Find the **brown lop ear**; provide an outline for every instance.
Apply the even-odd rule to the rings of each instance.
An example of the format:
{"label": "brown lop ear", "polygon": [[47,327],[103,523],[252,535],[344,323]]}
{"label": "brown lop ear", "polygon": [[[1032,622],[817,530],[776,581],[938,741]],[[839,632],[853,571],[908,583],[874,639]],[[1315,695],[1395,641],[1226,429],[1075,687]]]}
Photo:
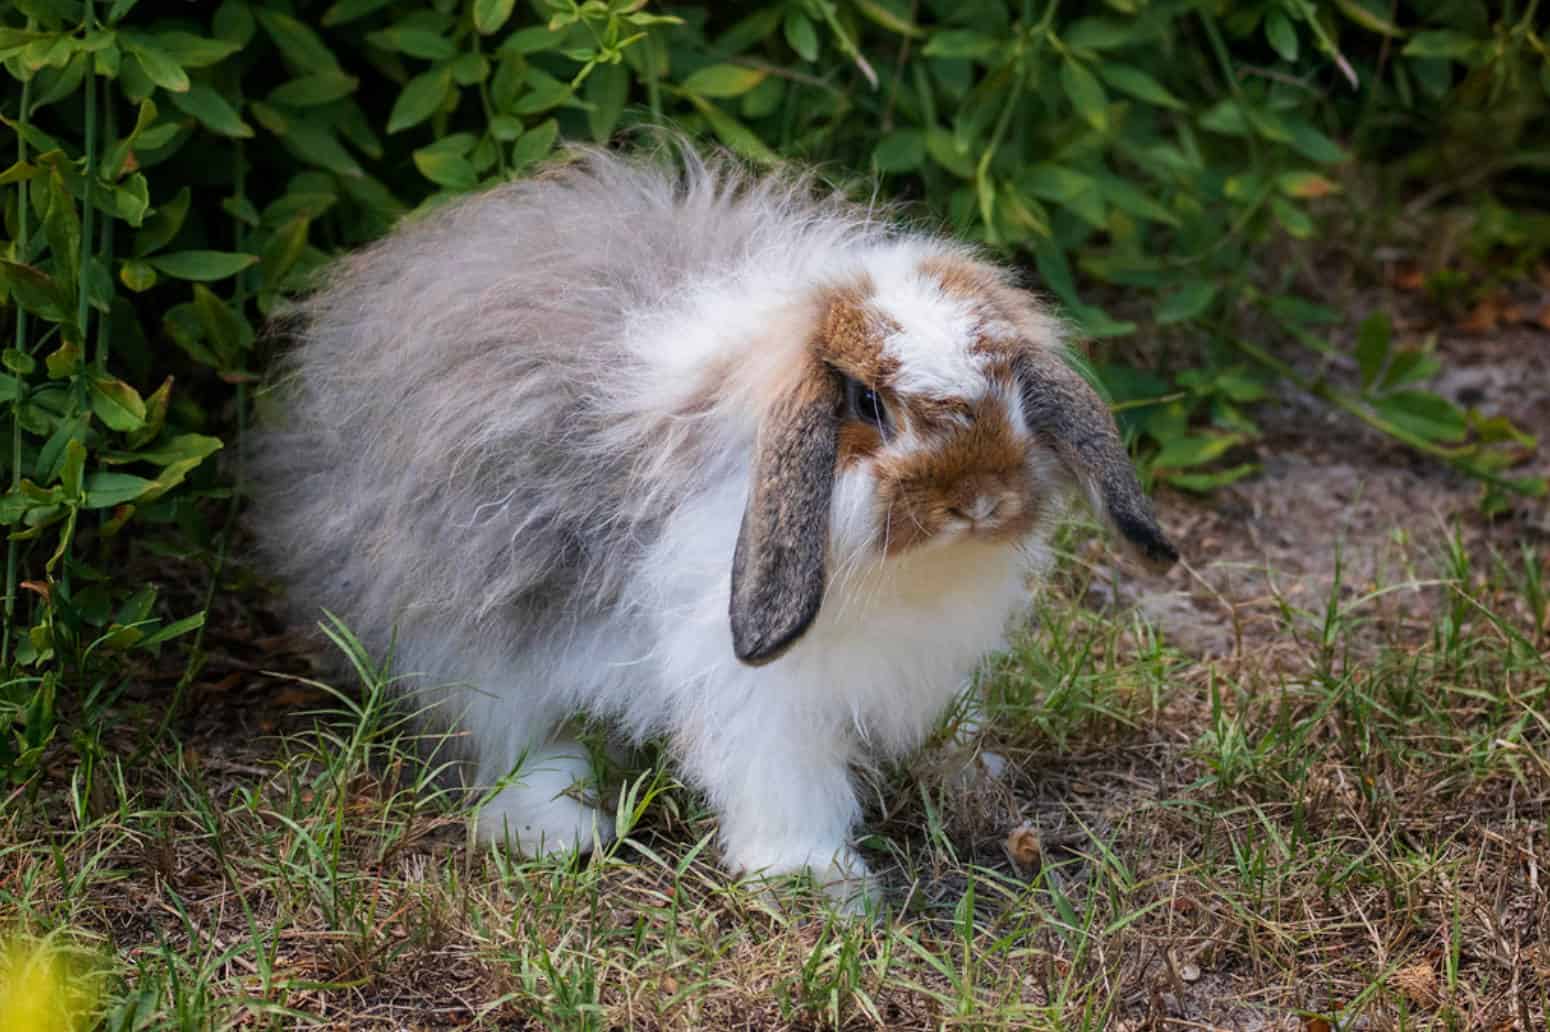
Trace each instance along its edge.
{"label": "brown lop ear", "polygon": [[1150,503],[1143,492],[1109,409],[1087,381],[1051,350],[1026,351],[1017,358],[1016,371],[1025,417],[1031,430],[1051,442],[1062,463],[1082,487],[1095,514],[1104,516],[1135,551],[1153,570],[1164,571],[1178,559],[1178,552],[1159,528]]}
{"label": "brown lop ear", "polygon": [[837,453],[838,418],[844,395],[835,373],[815,361],[813,369],[772,407],[758,433],[751,488],[735,548],[731,578],[730,618],[735,654],[744,664],[761,665],[779,657],[803,635],[818,614],[825,590],[831,494]]}

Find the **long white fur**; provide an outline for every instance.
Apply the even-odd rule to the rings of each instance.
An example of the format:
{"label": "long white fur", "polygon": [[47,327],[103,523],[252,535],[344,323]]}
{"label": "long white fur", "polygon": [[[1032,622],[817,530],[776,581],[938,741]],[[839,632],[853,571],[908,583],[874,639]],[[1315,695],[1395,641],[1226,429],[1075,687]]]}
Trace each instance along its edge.
{"label": "long white fur", "polygon": [[[883,562],[870,463],[842,470],[832,503],[829,590],[812,629],[780,660],[755,669],[734,659],[728,619],[731,559],[750,483],[754,434],[779,385],[806,346],[805,304],[823,288],[870,276],[879,306],[899,327],[886,341],[907,390],[975,398],[987,388],[971,350],[973,314],[919,272],[922,258],[965,253],[957,244],[908,232],[790,178],[747,178],[727,164],[683,154],[679,173],[651,160],[586,152],[536,178],[500,187],[407,224],[380,243],[340,262],[298,314],[285,427],[265,435],[256,454],[256,532],[304,611],[333,609],[379,654],[395,644],[395,667],[465,730],[477,782],[495,784],[522,754],[564,753],[555,743],[569,717],[605,717],[633,739],[669,735],[684,773],[721,813],[724,858],[734,871],[816,869],[854,878],[865,870],[848,843],[858,812],[849,765],[916,746],[1026,602],[1028,574],[1043,561],[1048,522],[1021,543],[928,545]],[[515,819],[554,818],[552,777],[537,800],[518,778],[480,826],[496,837]],[[1065,481],[1047,457],[1039,479],[1062,493]],[[930,447],[930,440],[900,437],[890,449]]]}

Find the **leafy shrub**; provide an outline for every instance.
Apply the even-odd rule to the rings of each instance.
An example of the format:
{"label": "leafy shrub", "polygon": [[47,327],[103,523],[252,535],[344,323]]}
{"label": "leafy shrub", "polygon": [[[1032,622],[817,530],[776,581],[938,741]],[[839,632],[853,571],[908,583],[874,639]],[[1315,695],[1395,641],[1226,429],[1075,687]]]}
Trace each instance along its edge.
{"label": "leafy shrub", "polygon": [[1294,275],[1255,259],[1273,238],[1316,238],[1315,207],[1337,198],[1351,150],[1407,170],[1385,182],[1394,192],[1491,155],[1499,176],[1543,165],[1550,72],[1535,6],[1305,1],[1111,0],[1104,8],[979,0],[793,0],[696,6],[605,0],[357,0],[156,5],[128,0],[15,0],[0,16],[0,56],[14,85],[0,107],[18,160],[2,173],[6,243],[0,285],[14,333],[0,372],[0,525],[8,529],[0,668],[0,770],[24,777],[53,733],[57,698],[104,699],[126,672],[125,657],[200,627],[201,613],[176,618],[121,571],[127,558],[157,551],[209,560],[218,578],[237,468],[213,462],[239,432],[266,357],[262,320],[333,252],[376,236],[414,207],[522,172],[565,139],[608,140],[634,123],[672,121],[762,164],[783,155],[825,163],[834,174],[880,174],[885,192],[913,199],[959,234],[1026,259],[1078,328],[1094,339],[1126,337],[1143,323],[1195,343],[1193,360],[1167,377],[1110,362],[1100,369],[1158,477],[1202,491],[1254,471],[1237,453],[1257,432],[1249,412],[1277,378],[1290,378],[1391,435],[1486,480],[1495,503],[1544,485],[1504,477],[1522,436],[1420,389],[1437,362],[1424,352],[1393,349],[1382,321],[1364,324],[1356,346],[1360,385],[1341,390],[1243,329],[1247,316],[1323,361],[1338,352],[1323,330],[1337,315],[1297,296]]}

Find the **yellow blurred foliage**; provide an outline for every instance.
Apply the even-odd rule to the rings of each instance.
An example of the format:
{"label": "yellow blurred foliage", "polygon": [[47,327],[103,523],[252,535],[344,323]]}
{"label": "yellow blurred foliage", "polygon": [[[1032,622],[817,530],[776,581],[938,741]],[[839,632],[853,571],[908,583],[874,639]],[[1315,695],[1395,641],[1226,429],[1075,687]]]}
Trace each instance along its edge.
{"label": "yellow blurred foliage", "polygon": [[95,1011],[96,997],[92,979],[83,976],[58,947],[46,942],[16,935],[0,942],[0,1028],[8,1032],[74,1032],[87,1026]]}

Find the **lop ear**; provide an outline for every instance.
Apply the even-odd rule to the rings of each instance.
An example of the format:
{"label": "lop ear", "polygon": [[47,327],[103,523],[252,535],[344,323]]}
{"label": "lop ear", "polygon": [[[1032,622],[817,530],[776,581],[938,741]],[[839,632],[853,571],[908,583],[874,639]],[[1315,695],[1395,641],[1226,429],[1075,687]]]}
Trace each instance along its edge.
{"label": "lop ear", "polygon": [[772,407],[758,433],[751,488],[735,548],[731,578],[730,618],[735,655],[746,664],[761,665],[779,657],[803,635],[818,614],[825,591],[830,505],[837,450],[838,417],[844,394],[835,375],[815,360],[813,368]]}
{"label": "lop ear", "polygon": [[1050,442],[1064,466],[1082,488],[1095,514],[1104,517],[1147,565],[1157,571],[1168,569],[1179,556],[1158,525],[1151,506],[1142,490],[1109,409],[1087,381],[1051,350],[1028,350],[1017,356],[1016,371],[1025,417],[1032,431]]}

